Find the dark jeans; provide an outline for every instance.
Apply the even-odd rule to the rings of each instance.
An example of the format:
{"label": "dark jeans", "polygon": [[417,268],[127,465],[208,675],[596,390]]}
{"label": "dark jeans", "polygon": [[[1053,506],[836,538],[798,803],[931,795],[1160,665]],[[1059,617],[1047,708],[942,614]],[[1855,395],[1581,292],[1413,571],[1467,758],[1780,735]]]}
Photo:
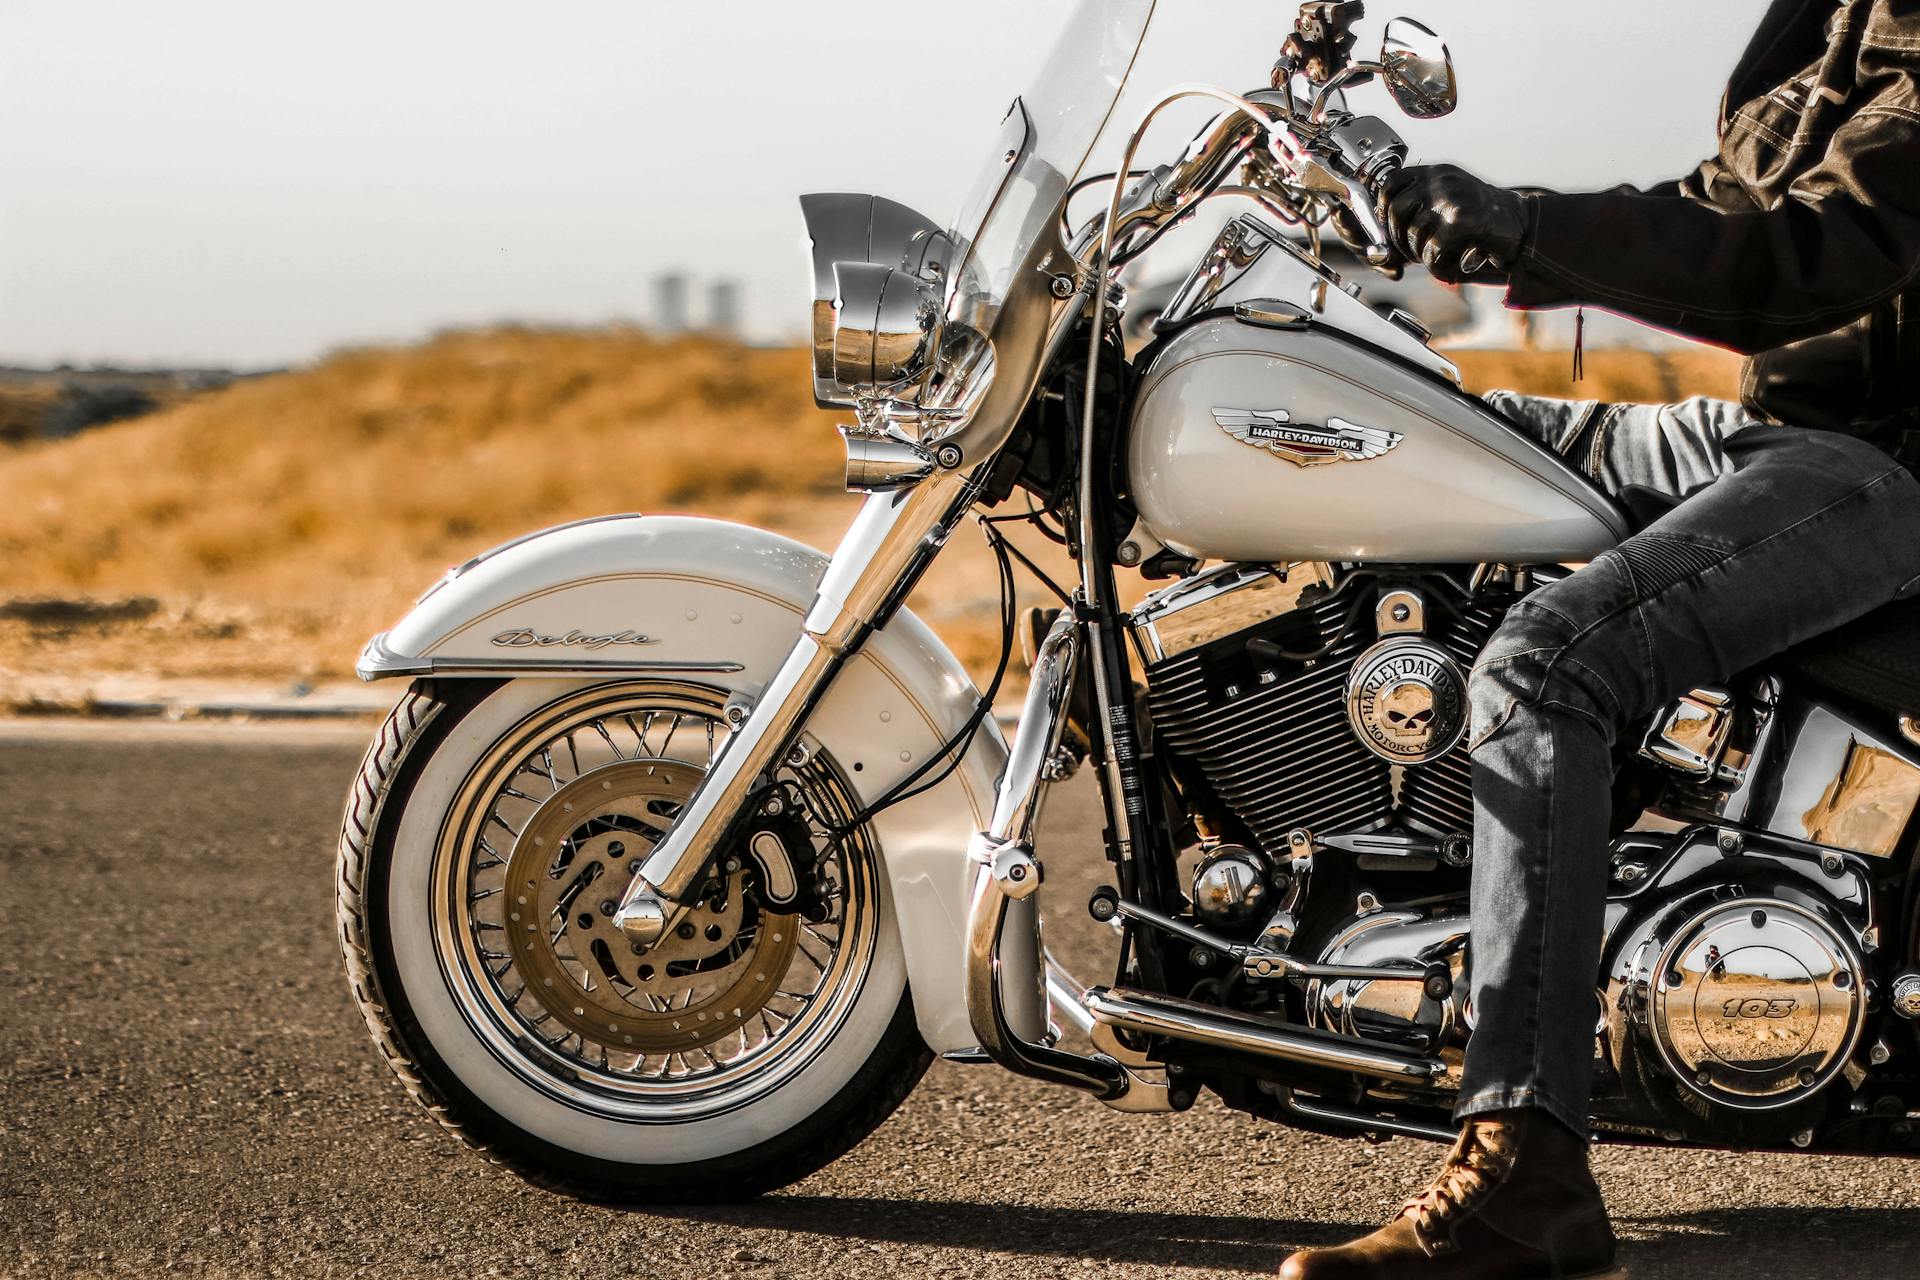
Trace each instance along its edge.
{"label": "dark jeans", "polygon": [[1567,578],[1531,593],[1513,607],[1477,662],[1470,680],[1476,833],[1472,877],[1472,995],[1475,1017],[1456,1117],[1518,1107],[1542,1107],[1579,1133],[1586,1133],[1594,1050],[1594,1009],[1609,855],[1611,754],[1616,738],[1671,698],[1696,686],[1715,683],[1906,594],[1920,593],[1920,482],[1876,448],[1852,437],[1755,423],[1736,405],[1703,399],[1667,406],[1551,401],[1493,392],[1488,400],[1585,470],[1633,510],[1638,533]]}

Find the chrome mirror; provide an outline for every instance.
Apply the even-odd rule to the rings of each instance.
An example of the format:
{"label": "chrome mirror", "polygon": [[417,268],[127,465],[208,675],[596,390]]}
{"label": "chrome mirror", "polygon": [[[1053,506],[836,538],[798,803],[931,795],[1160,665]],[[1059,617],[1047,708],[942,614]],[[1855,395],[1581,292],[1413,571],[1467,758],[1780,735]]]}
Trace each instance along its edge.
{"label": "chrome mirror", "polygon": [[1457,105],[1457,79],[1447,45],[1437,34],[1416,20],[1400,17],[1387,24],[1380,61],[1381,73],[1393,98],[1407,115],[1419,119],[1437,118],[1451,113]]}

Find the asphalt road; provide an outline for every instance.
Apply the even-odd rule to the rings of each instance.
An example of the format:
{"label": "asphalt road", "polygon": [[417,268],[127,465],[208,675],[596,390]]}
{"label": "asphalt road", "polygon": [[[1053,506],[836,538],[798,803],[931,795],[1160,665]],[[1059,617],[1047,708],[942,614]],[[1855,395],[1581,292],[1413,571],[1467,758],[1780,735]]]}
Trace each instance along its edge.
{"label": "asphalt road", "polygon": [[[1133,1118],[987,1068],[939,1064],[891,1122],[840,1163],[774,1197],[732,1208],[661,1212],[608,1210],[537,1191],[480,1162],[431,1125],[378,1062],[349,999],[330,927],[333,826],[358,749],[342,732],[27,727],[0,733],[0,1274],[759,1276],[1238,1276],[1272,1271],[1291,1248],[1341,1239],[1387,1215],[1438,1161],[1438,1147],[1401,1141],[1377,1147],[1295,1134],[1230,1113],[1209,1098],[1185,1116]],[[1598,1162],[1635,1277],[1920,1275],[1920,1165],[1903,1161],[1603,1151]],[[1070,857],[1090,876],[1090,793],[1074,789],[1049,811],[1058,871]],[[1083,956],[1096,936],[1064,902],[1059,929]]]}

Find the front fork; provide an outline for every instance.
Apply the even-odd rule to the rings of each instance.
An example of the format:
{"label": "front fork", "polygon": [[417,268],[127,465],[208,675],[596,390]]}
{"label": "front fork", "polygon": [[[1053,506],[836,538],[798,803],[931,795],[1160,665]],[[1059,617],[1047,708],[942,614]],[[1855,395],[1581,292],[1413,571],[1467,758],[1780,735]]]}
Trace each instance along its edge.
{"label": "front fork", "polygon": [[798,638],[750,712],[725,741],[694,796],[630,882],[615,913],[615,923],[632,942],[647,946],[664,937],[684,914],[715,857],[746,813],[747,801],[761,781],[784,758],[798,729],[843,666],[898,607],[974,501],[974,483],[966,473],[941,469],[909,489],[870,495],[832,557]]}
{"label": "front fork", "polygon": [[[648,946],[672,929],[763,774],[773,768],[839,668],[892,612],[972,503],[973,487],[956,473],[939,473],[903,495],[871,495],[832,559],[798,639],[751,712],[724,744],[700,787],[633,879],[616,912],[616,924],[634,940]],[[1165,1110],[1166,1086],[1138,1073],[1144,1064],[1115,1044],[1113,1053],[1075,1054],[1051,1046],[1048,1024],[1049,995],[1080,1030],[1105,1035],[1085,1012],[1080,988],[1045,957],[1036,898],[1042,871],[1033,856],[1035,824],[1063,732],[1082,647],[1082,628],[1069,610],[1062,613],[1039,648],[1013,747],[988,828],[969,841],[968,855],[975,868],[968,929],[967,994],[971,1020],[985,1054],[1018,1073],[1082,1089],[1123,1110]]]}
{"label": "front fork", "polygon": [[[1009,1070],[1086,1090],[1121,1110],[1167,1110],[1168,1086],[1140,1074],[1150,1063],[1114,1040],[1110,1028],[1095,1026],[1078,987],[1048,960],[1040,943],[1038,902],[1040,867],[1033,857],[1034,822],[1061,736],[1082,647],[1087,648],[1099,726],[1094,728],[1112,854],[1121,865],[1123,888],[1130,888],[1134,848],[1149,848],[1149,807],[1143,802],[1131,718],[1119,704],[1128,687],[1111,609],[1097,607],[1081,618],[1070,608],[1058,617],[1035,664],[1008,768],[1000,783],[992,823],[968,843],[975,872],[968,931],[967,986],[970,1016],[983,1051]],[[842,666],[901,603],[971,506],[979,490],[974,475],[941,468],[907,489],[871,494],[834,554],[795,643],[753,708],[727,739],[700,786],[632,879],[616,908],[615,923],[633,943],[651,946],[677,925],[717,855],[747,815],[747,802],[763,777],[774,769]],[[1102,606],[1113,596],[1109,569],[1092,563],[1108,532],[1083,475],[1081,501],[1083,598]],[[1106,1051],[1084,1056],[1052,1047],[1047,1022],[1049,994],[1062,1012]],[[1083,290],[1057,315],[1043,368],[1058,355],[1088,294]],[[1083,440],[1083,472],[1095,466],[1089,440]]]}

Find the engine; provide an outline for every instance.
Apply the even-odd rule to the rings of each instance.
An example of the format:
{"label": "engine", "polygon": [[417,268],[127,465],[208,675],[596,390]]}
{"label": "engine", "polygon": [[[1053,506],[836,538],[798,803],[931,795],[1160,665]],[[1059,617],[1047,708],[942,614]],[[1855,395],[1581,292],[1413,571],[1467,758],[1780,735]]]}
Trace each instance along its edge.
{"label": "engine", "polygon": [[[1592,1005],[1601,1082],[1596,1101],[1602,1126],[1709,1135],[1733,1130],[1750,1141],[1790,1137],[1806,1124],[1804,1109],[1844,1071],[1862,1041],[1869,978],[1860,946],[1861,920],[1850,920],[1829,899],[1788,878],[1739,885],[1737,876],[1706,888],[1656,884],[1645,899],[1612,916],[1621,923],[1608,941],[1610,980]],[[1338,931],[1317,957],[1326,965],[1447,965],[1456,978],[1449,999],[1426,999],[1417,983],[1351,980],[1316,982],[1305,992],[1309,1016],[1326,1029],[1440,1056],[1463,1049],[1473,1022],[1468,986],[1470,920],[1462,903],[1434,907],[1374,906]],[[1687,849],[1676,846],[1675,864],[1684,865]]]}
{"label": "engine", "polygon": [[[1386,1042],[1456,1064],[1471,1030],[1469,917],[1463,885],[1425,880],[1396,894],[1357,860],[1309,934],[1294,935],[1313,882],[1329,874],[1300,853],[1395,851],[1394,866],[1416,845],[1458,866],[1468,860],[1473,814],[1467,752],[1466,674],[1518,590],[1478,590],[1440,570],[1385,573],[1297,563],[1290,567],[1229,565],[1158,592],[1133,614],[1154,734],[1193,809],[1231,843],[1211,845],[1196,874],[1192,909],[1198,922],[1244,938],[1250,929],[1320,965],[1450,972],[1453,982],[1343,979],[1310,982],[1289,997],[1309,1022],[1342,1035]],[[1591,1008],[1567,1014],[1592,1018],[1600,1073],[1596,1123],[1625,1131],[1761,1142],[1798,1141],[1861,1046],[1867,1021],[1872,881],[1794,830],[1731,837],[1714,823],[1736,815],[1713,809],[1745,779],[1714,762],[1737,757],[1745,770],[1803,768],[1789,750],[1764,748],[1766,714],[1739,716],[1729,695],[1696,690],[1656,722],[1641,755],[1707,806],[1657,832],[1632,832],[1617,839],[1605,956]],[[1730,745],[1736,719],[1748,737]],[[1844,800],[1844,778],[1826,791]]]}
{"label": "engine", "polygon": [[1463,743],[1467,727],[1466,672],[1501,618],[1502,608],[1472,603],[1463,585],[1440,574],[1386,579],[1364,571],[1338,578],[1326,564],[1301,563],[1285,567],[1231,565],[1188,580],[1153,597],[1133,615],[1147,675],[1149,713],[1159,742],[1192,765],[1213,795],[1269,856],[1284,857],[1294,832],[1322,836],[1372,831],[1396,824],[1436,837],[1469,837],[1472,826],[1470,770]]}

